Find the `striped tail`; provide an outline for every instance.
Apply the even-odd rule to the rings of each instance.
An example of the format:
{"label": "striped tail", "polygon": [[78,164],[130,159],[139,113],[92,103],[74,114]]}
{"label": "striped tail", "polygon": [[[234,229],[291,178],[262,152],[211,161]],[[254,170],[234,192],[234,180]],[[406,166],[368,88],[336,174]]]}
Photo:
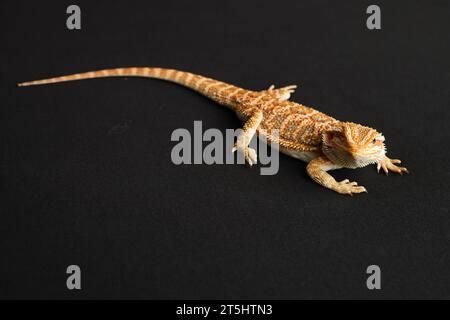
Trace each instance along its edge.
{"label": "striped tail", "polygon": [[161,79],[176,83],[194,90],[224,105],[232,107],[236,102],[236,97],[241,94],[247,92],[247,90],[222,82],[212,79],[191,73],[172,69],[141,67],[130,67],[128,68],[121,68],[107,69],[56,77],[40,80],[18,83],[19,87],[58,83],[63,82],[97,78],[114,77],[141,77]]}

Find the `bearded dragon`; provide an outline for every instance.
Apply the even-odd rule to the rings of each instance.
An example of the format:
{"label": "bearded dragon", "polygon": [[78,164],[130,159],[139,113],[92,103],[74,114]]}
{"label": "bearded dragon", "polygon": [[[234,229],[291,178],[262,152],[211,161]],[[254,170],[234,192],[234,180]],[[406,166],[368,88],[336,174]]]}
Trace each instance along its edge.
{"label": "bearded dragon", "polygon": [[366,188],[348,180],[336,181],[327,171],[343,168],[358,168],[376,163],[378,172],[382,169],[387,175],[390,170],[400,174],[409,172],[406,168],[397,166],[402,161],[395,159],[391,159],[386,156],[385,138],[381,133],[369,127],[350,122],[343,122],[309,107],[288,100],[296,87],[292,85],[276,89],[272,85],[267,90],[257,91],[248,90],[223,82],[191,73],[172,69],[141,67],[127,67],[87,72],[27,82],[19,83],[18,86],[40,85],[77,80],[107,77],[142,77],[162,79],[176,83],[192,89],[216,102],[233,110],[244,124],[242,133],[238,137],[232,151],[242,152],[245,157],[245,161],[251,166],[257,162],[257,155],[255,150],[249,147],[250,141],[255,134],[266,136],[267,141],[276,143],[280,151],[288,155],[308,163],[306,169],[309,176],[320,185],[342,194],[352,195],[356,193],[367,192]]}

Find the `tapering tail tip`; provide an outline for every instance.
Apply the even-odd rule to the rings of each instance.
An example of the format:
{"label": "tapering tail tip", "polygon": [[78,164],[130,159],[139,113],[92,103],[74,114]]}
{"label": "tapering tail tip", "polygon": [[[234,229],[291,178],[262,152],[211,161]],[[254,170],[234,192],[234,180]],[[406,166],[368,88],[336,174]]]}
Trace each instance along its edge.
{"label": "tapering tail tip", "polygon": [[35,80],[37,81],[32,81],[17,83],[17,86],[20,87],[32,86],[36,85],[40,85],[49,83],[49,81],[47,80]]}
{"label": "tapering tail tip", "polygon": [[32,83],[30,82],[24,82],[20,83],[17,83],[18,88],[19,87],[23,87],[32,85]]}

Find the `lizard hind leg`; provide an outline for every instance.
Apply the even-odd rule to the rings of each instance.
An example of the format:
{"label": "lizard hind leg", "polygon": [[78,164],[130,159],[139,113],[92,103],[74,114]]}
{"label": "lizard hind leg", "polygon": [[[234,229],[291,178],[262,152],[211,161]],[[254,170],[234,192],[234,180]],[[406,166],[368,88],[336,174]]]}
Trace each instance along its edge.
{"label": "lizard hind leg", "polygon": [[242,133],[238,137],[236,142],[232,150],[233,153],[237,151],[242,153],[244,155],[246,163],[247,163],[251,166],[257,163],[257,155],[256,151],[248,146],[263,118],[263,112],[260,110],[256,110],[252,115],[244,124]]}
{"label": "lizard hind leg", "polygon": [[297,89],[297,85],[291,85],[281,88],[275,89],[274,85],[272,85],[264,92],[266,92],[271,95],[276,97],[280,101],[284,101],[289,100],[290,97],[293,92],[294,94],[296,87]]}

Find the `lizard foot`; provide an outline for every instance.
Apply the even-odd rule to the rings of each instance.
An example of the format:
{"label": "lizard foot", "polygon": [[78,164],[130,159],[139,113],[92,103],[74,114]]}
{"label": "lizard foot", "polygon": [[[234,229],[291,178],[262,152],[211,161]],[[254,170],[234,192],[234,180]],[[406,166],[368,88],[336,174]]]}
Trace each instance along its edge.
{"label": "lizard foot", "polygon": [[233,153],[237,151],[238,151],[244,154],[246,164],[247,162],[250,167],[252,166],[252,165],[257,163],[257,155],[256,151],[252,148],[248,147],[243,148],[236,145],[235,145],[232,150]]}
{"label": "lizard foot", "polygon": [[364,186],[358,186],[357,182],[351,182],[347,179],[344,180],[339,182],[334,190],[338,192],[338,193],[351,195],[351,196],[355,193],[360,193],[364,192],[368,193]]}
{"label": "lizard foot", "polygon": [[381,168],[382,168],[386,175],[388,175],[389,171],[395,172],[401,174],[405,173],[409,173],[408,169],[404,167],[400,167],[395,164],[401,164],[401,161],[397,159],[391,159],[385,156],[381,161],[377,163],[377,171],[379,172]]}
{"label": "lizard foot", "polygon": [[275,89],[274,85],[271,85],[266,91],[270,94],[275,96],[276,97],[281,101],[287,100],[289,99],[291,94],[295,92],[295,89],[298,87],[295,85],[290,85],[282,88],[276,89]]}

